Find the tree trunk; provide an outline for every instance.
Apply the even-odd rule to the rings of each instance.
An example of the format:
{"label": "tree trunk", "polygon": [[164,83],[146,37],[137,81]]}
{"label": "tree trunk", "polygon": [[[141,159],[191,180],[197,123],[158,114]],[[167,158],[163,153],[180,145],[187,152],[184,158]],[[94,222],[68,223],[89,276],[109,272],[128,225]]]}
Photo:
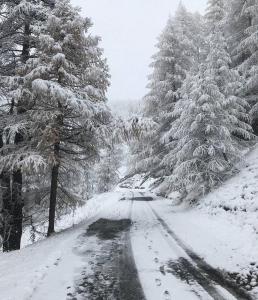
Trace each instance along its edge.
{"label": "tree trunk", "polygon": [[[7,170],[1,175],[4,188],[3,193],[3,250],[4,252],[21,249],[20,248],[22,233],[23,214],[23,210],[24,202],[22,196],[22,171],[20,169],[10,172]],[[30,23],[26,22],[24,25],[24,34],[23,47],[21,57],[21,62],[25,64],[29,58],[30,52]],[[17,113],[20,114],[24,113],[26,109],[23,103],[17,103]],[[23,141],[23,137],[21,133],[17,133],[15,137],[15,143],[16,145]],[[12,103],[10,109],[10,114],[14,114],[14,103]]]}
{"label": "tree trunk", "polygon": [[23,46],[21,56],[21,62],[25,64],[29,58],[30,54],[30,46],[31,48],[30,42],[30,38],[31,32],[30,27],[30,23],[29,21],[24,24],[24,33]]}
{"label": "tree trunk", "polygon": [[1,175],[2,193],[2,202],[3,200],[2,207],[2,215],[3,219],[2,228],[3,250],[5,252],[11,251],[9,246],[10,242],[11,222],[11,187],[10,174],[6,173],[2,173]]}
{"label": "tree trunk", "polygon": [[[6,171],[0,175],[2,190],[2,212],[1,210],[2,217],[2,221],[0,233],[3,241],[3,251],[7,252],[20,249],[21,240],[22,232],[23,210],[24,203],[22,197],[22,175],[20,171],[14,172],[11,178],[10,172]],[[0,148],[4,147],[3,146],[3,139],[1,133],[0,138]]]}
{"label": "tree trunk", "polygon": [[[56,161],[54,166],[52,167],[51,180],[50,200],[49,207],[49,220],[48,231],[47,235],[48,237],[52,235],[55,231],[55,221],[56,207],[57,199],[58,181],[60,162],[60,137],[57,138],[59,139],[55,142],[54,147],[54,156]],[[57,128],[59,128],[63,125],[63,117],[62,112],[61,114],[56,116],[56,122]],[[62,106],[60,102],[58,100],[58,107],[61,111],[62,110]],[[59,75],[59,77],[58,82],[61,83],[61,76],[63,75]],[[58,133],[60,131],[57,129]]]}
{"label": "tree trunk", "polygon": [[229,162],[228,158],[226,154],[226,153],[223,152],[223,156],[226,162]]}
{"label": "tree trunk", "polygon": [[[24,201],[22,195],[22,171],[19,169],[11,172],[9,170],[5,170],[1,175],[2,187],[2,211],[3,221],[1,233],[3,240],[3,251],[6,252],[20,249],[22,233],[23,213]],[[17,144],[23,140],[23,136],[18,133],[15,138],[15,144]],[[3,147],[2,139],[1,135],[0,142],[0,146]]]}
{"label": "tree trunk", "polygon": [[[57,194],[58,184],[59,166],[60,166],[58,162],[57,164],[53,166],[51,176],[51,188],[50,195],[49,214],[49,223],[47,236],[49,237],[50,236],[55,232],[55,216],[56,210]],[[59,143],[58,143],[53,147],[55,147],[54,151],[55,153],[55,157],[58,158],[59,156]]]}
{"label": "tree trunk", "polygon": [[2,177],[3,195],[3,230],[3,251],[7,252],[20,249],[22,233],[23,209],[24,203],[22,197],[21,191],[22,181],[22,175],[20,171],[13,172],[13,176],[11,179],[9,173],[4,173]]}

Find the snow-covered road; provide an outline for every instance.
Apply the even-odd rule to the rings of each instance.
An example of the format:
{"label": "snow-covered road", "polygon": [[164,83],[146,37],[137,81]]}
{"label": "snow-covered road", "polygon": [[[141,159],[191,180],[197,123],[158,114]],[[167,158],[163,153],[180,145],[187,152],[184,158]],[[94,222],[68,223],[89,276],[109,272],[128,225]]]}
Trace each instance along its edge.
{"label": "snow-covered road", "polygon": [[105,196],[105,203],[98,213],[93,215],[86,221],[72,229],[68,230],[49,239],[26,248],[18,252],[1,255],[0,270],[0,300],[7,300],[64,300],[98,299],[109,300],[192,300],[199,299],[208,300],[213,299],[218,300],[255,299],[224,278],[223,273],[212,267],[182,241],[164,216],[164,210],[167,204],[166,200],[153,199],[155,201],[148,201],[154,196],[147,192],[130,189],[121,189],[116,192]]}
{"label": "snow-covered road", "polygon": [[240,290],[230,282],[225,280],[222,273],[212,267],[205,262],[182,242],[164,220],[156,211],[155,206],[155,202],[134,202],[133,209],[133,214],[134,228],[132,232],[132,241],[136,262],[143,287],[148,300],[163,299],[214,299],[218,300],[251,299],[251,297],[244,292]]}

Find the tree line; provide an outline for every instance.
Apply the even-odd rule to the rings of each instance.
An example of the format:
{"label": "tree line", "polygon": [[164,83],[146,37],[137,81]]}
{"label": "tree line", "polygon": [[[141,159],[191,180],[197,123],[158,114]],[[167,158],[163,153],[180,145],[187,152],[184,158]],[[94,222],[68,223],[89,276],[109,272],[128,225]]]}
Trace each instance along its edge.
{"label": "tree line", "polygon": [[151,120],[155,125],[148,133],[141,136],[131,148],[130,173],[144,173],[146,178],[152,177],[156,178],[160,193],[167,195],[174,191],[180,192],[181,200],[193,202],[220,184],[237,170],[237,165],[250,145],[254,143],[255,137],[258,133],[257,99],[258,95],[258,13],[258,0],[209,0],[205,16],[188,12],[181,2],[174,17],[170,17],[165,28],[158,39],[157,52],[153,57],[152,68],[152,73],[149,77],[148,92],[144,99],[143,117],[147,120]]}

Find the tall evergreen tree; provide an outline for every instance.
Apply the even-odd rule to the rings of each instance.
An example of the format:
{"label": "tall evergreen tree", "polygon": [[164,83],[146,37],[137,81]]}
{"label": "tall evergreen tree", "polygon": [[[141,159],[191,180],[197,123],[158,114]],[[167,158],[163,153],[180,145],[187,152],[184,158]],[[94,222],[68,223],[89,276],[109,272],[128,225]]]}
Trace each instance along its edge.
{"label": "tall evergreen tree", "polygon": [[244,91],[245,98],[250,104],[252,108],[250,114],[254,131],[257,135],[258,131],[258,106],[257,102],[258,88],[258,46],[257,48],[258,40],[258,0],[232,0],[230,3],[230,11],[228,19],[231,42],[232,54],[234,63],[243,75],[245,80]]}
{"label": "tall evergreen tree", "polygon": [[180,98],[179,90],[187,74],[193,66],[195,61],[199,60],[200,54],[199,44],[195,43],[199,38],[193,34],[197,28],[197,18],[188,13],[181,3],[174,18],[170,17],[166,26],[160,37],[157,45],[158,51],[153,57],[153,62],[151,66],[154,72],[150,75],[148,87],[150,91],[144,98],[145,105],[144,112],[145,116],[152,119],[157,125],[152,132],[147,133],[143,140],[140,140],[138,146],[134,146],[134,164],[140,172],[144,172],[149,171],[150,175],[155,177],[164,175],[165,168],[161,163],[164,156],[169,150],[173,142],[170,137],[166,134],[170,129],[175,118],[174,111],[175,104]]}
{"label": "tall evergreen tree", "polygon": [[96,170],[95,168],[96,175],[95,173],[96,179],[96,191],[99,193],[107,192],[114,188],[119,181],[119,171],[118,171],[121,166],[122,156],[122,152],[120,148],[116,146],[110,146],[101,156],[100,161],[97,165]]}
{"label": "tall evergreen tree", "polygon": [[81,17],[78,10],[72,7],[69,0],[60,0],[56,4],[48,18],[45,26],[40,29],[39,44],[35,54],[36,58],[29,59],[25,68],[26,74],[20,95],[27,95],[27,100],[33,104],[33,108],[29,113],[30,131],[29,136],[34,137],[31,141],[42,156],[48,163],[51,169],[51,180],[48,236],[54,232],[54,226],[60,173],[72,168],[81,160],[92,160],[98,156],[99,146],[104,143],[100,137],[105,131],[105,125],[110,122],[110,113],[105,104],[106,99],[105,93],[109,84],[109,77],[106,62],[102,57],[102,51],[98,46],[99,38],[90,36],[88,31],[91,26],[90,20]]}
{"label": "tall evergreen tree", "polygon": [[215,33],[218,28],[218,27],[222,26],[222,22],[224,21],[225,13],[225,1],[221,0],[208,0],[207,4],[206,13],[205,17],[206,17],[207,26],[209,34],[211,34]]}
{"label": "tall evergreen tree", "polygon": [[[157,46],[158,52],[153,57],[153,62],[151,65],[153,72],[149,77],[149,82],[148,87],[150,90],[144,99],[145,105],[144,112],[145,110],[145,116],[152,118],[156,123],[161,124],[163,116],[166,112],[172,109],[177,97],[176,92],[181,83],[181,77],[183,76],[181,67],[178,62],[178,70],[176,70],[177,65],[177,57],[181,55],[179,42],[177,38],[173,19],[169,18],[168,22],[163,32],[159,38]],[[160,136],[155,129],[155,131],[148,133],[145,137],[144,141],[140,140],[138,149],[142,147],[142,150],[135,150],[139,153],[135,156],[138,170],[142,172],[152,169],[155,173],[160,161],[160,157],[164,150],[161,142],[160,141]]]}
{"label": "tall evergreen tree", "polygon": [[210,0],[208,3],[206,18],[208,26],[206,27],[210,28],[210,33],[208,38],[209,44],[209,52],[207,60],[208,67],[213,74],[216,84],[223,95],[224,95],[228,102],[228,109],[239,120],[239,125],[234,134],[240,138],[245,139],[247,138],[246,131],[252,131],[249,125],[250,119],[247,112],[249,108],[249,106],[245,99],[243,99],[244,94],[243,91],[244,79],[240,74],[238,70],[233,68],[233,63],[230,55],[229,46],[226,38],[225,27],[226,8],[223,0]]}
{"label": "tall evergreen tree", "polygon": [[[57,191],[68,194],[64,187],[63,174],[73,174],[81,160],[94,161],[98,155],[98,146],[105,143],[106,124],[110,122],[110,113],[105,104],[105,94],[108,84],[108,69],[105,61],[102,57],[102,51],[98,46],[99,38],[90,36],[88,30],[91,25],[90,20],[81,18],[77,9],[73,9],[69,1],[58,1],[55,7],[55,1],[50,0],[40,1],[23,1],[3,1],[1,8],[4,16],[1,25],[2,32],[9,33],[1,37],[1,59],[4,63],[2,70],[2,90],[5,95],[5,103],[1,108],[2,118],[0,134],[2,187],[4,184],[3,195],[2,226],[1,231],[4,243],[4,251],[19,249],[22,230],[22,224],[24,200],[22,193],[22,184],[25,178],[27,184],[33,173],[40,173],[44,182],[48,182],[45,177],[51,167],[51,190],[49,215],[50,219],[49,236],[54,230],[54,225]],[[14,174],[18,173],[20,181],[15,185]],[[12,88],[5,89],[6,85]]]}
{"label": "tall evergreen tree", "polygon": [[235,164],[241,156],[241,152],[239,146],[239,142],[231,133],[239,130],[247,136],[245,137],[250,137],[249,132],[243,128],[239,129],[239,122],[235,116],[228,110],[228,100],[220,91],[215,80],[214,73],[206,63],[197,75],[191,78],[191,84],[189,92],[186,96],[184,109],[174,128],[174,135],[178,140],[177,146],[174,150],[175,160],[175,169],[172,176],[169,178],[170,190],[177,189],[184,194],[198,193],[198,195],[209,192],[215,186],[221,182],[227,174],[231,171]]}
{"label": "tall evergreen tree", "polygon": [[182,108],[178,109],[177,104],[182,98],[184,93],[183,88],[184,83],[190,73],[195,73],[198,65],[204,58],[205,53],[204,30],[204,23],[201,17],[197,15],[192,15],[188,13],[182,4],[180,4],[175,17],[175,25],[178,30],[178,34],[177,36],[182,48],[181,51],[181,59],[188,61],[187,68],[184,68],[184,75],[181,79],[181,83],[177,90],[177,99],[172,110],[168,110],[167,114],[170,116],[167,120],[167,126],[166,130],[161,137],[165,145],[165,150],[162,159],[160,163],[160,167],[164,170],[166,175],[170,175],[173,171],[173,161],[172,157],[173,155],[173,151],[177,143],[177,138],[173,135],[173,131],[174,123],[181,114]]}
{"label": "tall evergreen tree", "polygon": [[15,250],[20,248],[20,243],[22,231],[22,224],[24,200],[22,196],[22,185],[23,181],[22,174],[21,165],[22,150],[24,146],[24,128],[23,115],[28,108],[25,103],[19,100],[16,92],[18,87],[22,84],[23,76],[22,69],[27,60],[31,57],[35,44],[35,29],[44,19],[48,5],[52,4],[47,1],[32,1],[24,0],[16,1],[13,0],[9,1],[0,1],[1,16],[0,27],[0,59],[2,64],[0,72],[1,76],[1,90],[6,96],[6,103],[1,107],[3,114],[3,118],[0,131],[2,143],[1,152],[1,156],[7,158],[1,161],[1,174],[3,190],[2,195],[2,227],[3,247],[4,251]]}
{"label": "tall evergreen tree", "polygon": [[238,125],[233,133],[238,137],[245,140],[250,140],[250,134],[246,135],[246,131],[252,132],[252,128],[250,126],[250,119],[248,113],[249,106],[247,102],[243,97],[243,93],[242,88],[244,84],[244,81],[237,70],[231,68],[232,64],[226,41],[223,35],[219,30],[213,36],[210,42],[210,53],[207,60],[208,66],[212,73],[213,73],[214,79],[221,93],[224,95],[228,102],[228,110],[235,116],[238,121]]}
{"label": "tall evergreen tree", "polygon": [[181,117],[174,123],[174,127],[172,130],[174,137],[178,139],[178,144],[172,153],[171,160],[175,167],[173,174],[169,179],[170,187],[177,187],[183,194],[192,192],[203,193],[209,192],[211,188],[223,180],[224,176],[234,168],[235,162],[241,155],[239,137],[246,139],[251,139],[251,128],[248,124],[248,115],[246,111],[248,105],[245,100],[239,96],[242,83],[241,78],[237,71],[231,69],[231,60],[223,30],[223,12],[224,10],[223,1],[209,1],[208,11],[206,16],[210,33],[208,37],[209,43],[208,47],[209,51],[208,55],[198,74],[187,78],[182,89],[185,95],[182,100],[178,102],[177,109],[181,110]]}

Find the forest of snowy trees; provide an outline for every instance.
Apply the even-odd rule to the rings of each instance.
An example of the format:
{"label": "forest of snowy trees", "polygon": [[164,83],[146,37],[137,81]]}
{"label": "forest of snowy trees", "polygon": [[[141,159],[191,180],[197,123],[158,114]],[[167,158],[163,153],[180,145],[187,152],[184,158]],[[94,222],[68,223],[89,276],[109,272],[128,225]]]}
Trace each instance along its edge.
{"label": "forest of snowy trees", "polygon": [[258,134],[258,121],[257,108],[258,86],[258,1],[254,0],[209,0],[205,16],[189,13],[181,3],[174,17],[170,17],[164,30],[158,39],[157,52],[153,57],[152,67],[153,71],[149,77],[148,92],[144,99],[144,105],[143,114],[146,119],[150,119],[156,124],[151,132],[142,136],[131,148],[132,157],[130,173],[144,173],[147,177],[153,177],[157,179],[160,185],[160,192],[165,195],[175,191],[179,192],[182,199],[191,201],[197,200],[199,196],[207,193],[217,186],[235,171],[237,165]]}
{"label": "forest of snowy trees", "polygon": [[55,232],[55,217],[71,210],[96,193],[107,192],[119,182],[118,170],[123,159],[121,142],[128,142],[130,147],[129,174],[144,174],[145,179],[156,178],[163,196],[177,190],[183,199],[192,201],[211,190],[236,171],[238,163],[252,144],[258,131],[258,0],[209,0],[206,15],[189,13],[181,3],[174,17],[169,17],[165,28],[158,39],[157,50],[151,65],[152,69],[142,111],[128,121],[115,118],[108,107],[106,93],[110,83],[109,69],[99,44],[100,38],[90,34],[91,20],[81,16],[80,11],[72,6],[69,0],[0,0],[0,177],[1,183],[0,198],[0,233],[4,252],[19,249],[24,226],[36,226],[48,221],[47,236]]}
{"label": "forest of snowy trees", "polygon": [[49,210],[48,236],[53,233],[56,212],[61,213],[78,204],[81,199],[87,199],[93,192],[92,182],[99,180],[92,175],[93,165],[97,162],[103,165],[100,149],[108,148],[111,156],[113,146],[109,133],[113,125],[111,113],[106,104],[106,92],[109,85],[109,73],[106,61],[103,57],[103,52],[99,45],[99,38],[89,34],[89,29],[92,25],[90,19],[81,17],[80,12],[71,5],[69,0],[19,0],[0,1],[1,20],[0,27],[1,92],[0,127],[1,220],[0,231],[3,242],[3,250],[8,251],[20,248],[23,223],[45,222]]}

